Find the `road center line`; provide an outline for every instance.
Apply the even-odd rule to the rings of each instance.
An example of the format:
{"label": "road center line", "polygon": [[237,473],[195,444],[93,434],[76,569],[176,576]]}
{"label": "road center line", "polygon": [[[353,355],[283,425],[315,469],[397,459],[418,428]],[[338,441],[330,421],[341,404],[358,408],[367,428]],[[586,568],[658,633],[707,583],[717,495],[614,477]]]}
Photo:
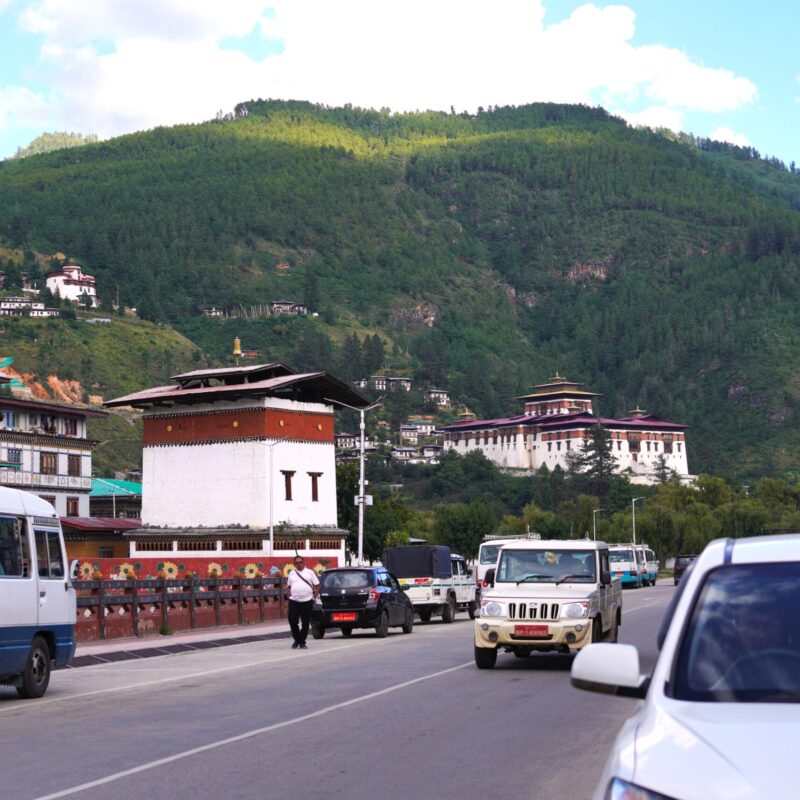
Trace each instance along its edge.
{"label": "road center line", "polygon": [[40,797],[34,800],[56,800],[107,784],[112,782],[202,753],[265,734],[282,728],[297,724],[329,714],[335,711],[379,697],[408,687],[473,665],[473,660],[456,666],[432,673],[410,680],[297,717],[194,748],[109,775],[102,778]]}

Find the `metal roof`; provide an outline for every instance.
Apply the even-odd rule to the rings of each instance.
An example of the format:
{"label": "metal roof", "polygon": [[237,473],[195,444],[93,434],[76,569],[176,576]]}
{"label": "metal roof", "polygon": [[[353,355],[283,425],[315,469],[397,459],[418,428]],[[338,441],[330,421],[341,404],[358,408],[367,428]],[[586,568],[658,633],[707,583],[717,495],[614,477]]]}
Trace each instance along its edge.
{"label": "metal roof", "polygon": [[141,497],[142,493],[142,484],[137,482],[99,478],[93,478],[89,497],[127,497],[134,496]]}

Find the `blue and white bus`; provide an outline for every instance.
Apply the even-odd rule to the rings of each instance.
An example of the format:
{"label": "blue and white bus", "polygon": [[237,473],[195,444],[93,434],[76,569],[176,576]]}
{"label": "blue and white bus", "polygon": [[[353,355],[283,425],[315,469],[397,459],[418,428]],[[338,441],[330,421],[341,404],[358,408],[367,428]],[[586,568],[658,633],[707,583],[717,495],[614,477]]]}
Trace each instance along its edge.
{"label": "blue and white bus", "polygon": [[66,553],[59,519],[51,504],[32,494],[14,489],[0,487],[0,684],[14,686],[22,698],[38,698],[44,694],[49,684],[51,667],[66,665],[72,660],[75,648],[76,597],[66,570]]}
{"label": "blue and white bus", "polygon": [[637,588],[647,584],[648,579],[647,568],[643,549],[639,545],[629,544],[615,544],[609,546],[609,557],[612,576],[619,578],[623,586],[631,586]]}

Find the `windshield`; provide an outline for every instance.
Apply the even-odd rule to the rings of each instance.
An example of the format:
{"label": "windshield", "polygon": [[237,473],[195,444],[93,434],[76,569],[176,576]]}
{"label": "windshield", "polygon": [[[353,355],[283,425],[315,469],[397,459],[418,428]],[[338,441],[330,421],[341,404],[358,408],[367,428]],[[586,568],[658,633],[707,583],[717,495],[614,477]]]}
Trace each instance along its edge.
{"label": "windshield", "polygon": [[335,571],[325,572],[320,576],[321,589],[327,591],[344,589],[365,588],[371,586],[371,572],[367,570],[347,570],[345,571]]}
{"label": "windshield", "polygon": [[566,578],[576,582],[595,582],[595,551],[570,550],[510,550],[506,547],[502,552],[495,582],[517,583],[522,581],[555,583]]}
{"label": "windshield", "polygon": [[483,545],[480,549],[480,564],[492,564],[496,563],[500,545]]}
{"label": "windshield", "polygon": [[727,566],[709,573],[697,600],[678,656],[673,692],[677,699],[701,701],[732,702],[800,702],[800,617],[797,612],[800,607],[800,562]]}
{"label": "windshield", "polygon": [[633,562],[633,555],[631,550],[611,550],[609,553],[610,563],[628,562]]}

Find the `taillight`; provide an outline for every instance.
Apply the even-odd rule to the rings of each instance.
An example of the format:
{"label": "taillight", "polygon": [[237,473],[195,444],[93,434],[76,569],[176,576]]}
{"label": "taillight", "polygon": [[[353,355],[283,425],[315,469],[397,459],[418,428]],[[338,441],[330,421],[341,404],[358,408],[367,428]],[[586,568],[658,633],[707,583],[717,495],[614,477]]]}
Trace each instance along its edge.
{"label": "taillight", "polygon": [[483,588],[487,588],[489,585],[485,578],[480,584]]}
{"label": "taillight", "polygon": [[372,602],[377,603],[379,598],[380,594],[376,588],[372,588],[369,593],[368,602]]}

